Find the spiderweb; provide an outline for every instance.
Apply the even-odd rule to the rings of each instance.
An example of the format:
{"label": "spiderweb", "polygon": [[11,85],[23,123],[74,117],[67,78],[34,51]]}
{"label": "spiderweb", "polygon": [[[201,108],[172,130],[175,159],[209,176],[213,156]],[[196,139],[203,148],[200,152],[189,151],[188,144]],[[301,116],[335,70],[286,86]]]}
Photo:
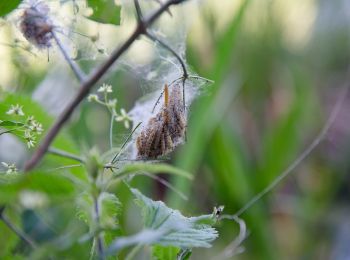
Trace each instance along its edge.
{"label": "spiderweb", "polygon": [[[137,154],[135,142],[140,133],[147,125],[150,118],[155,116],[160,110],[164,103],[164,98],[159,98],[162,93],[165,84],[171,85],[170,88],[179,87],[183,88],[182,81],[183,71],[179,60],[168,50],[160,44],[144,37],[128,51],[132,54],[122,59],[119,67],[129,71],[138,78],[142,91],[144,94],[140,99],[136,101],[129,113],[134,126],[141,122],[141,126],[136,130],[122,155],[123,158],[135,159]],[[196,2],[191,3],[180,5],[170,10],[171,13],[164,13],[157,23],[152,26],[149,31],[158,39],[165,43],[175,51],[181,58],[191,76],[198,76],[195,72],[191,70],[186,60],[186,42],[189,27],[193,19],[187,15],[191,10],[196,8]],[[186,108],[185,117],[187,117],[191,102],[201,94],[204,87],[208,85],[208,81],[201,79],[188,78],[185,82],[184,90],[185,94],[185,104]],[[123,1],[123,19],[127,20],[131,17],[135,21],[134,7],[131,1]],[[155,1],[140,1],[144,16],[151,11],[159,7]],[[138,50],[146,50],[153,54],[143,63],[139,61],[137,55]],[[180,143],[184,141],[180,139]]]}

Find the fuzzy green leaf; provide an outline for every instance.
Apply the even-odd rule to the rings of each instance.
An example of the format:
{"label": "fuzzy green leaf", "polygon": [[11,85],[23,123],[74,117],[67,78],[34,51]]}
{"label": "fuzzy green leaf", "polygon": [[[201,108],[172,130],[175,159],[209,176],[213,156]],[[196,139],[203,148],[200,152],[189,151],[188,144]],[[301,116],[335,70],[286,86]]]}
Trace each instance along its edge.
{"label": "fuzzy green leaf", "polygon": [[118,227],[118,224],[117,217],[120,212],[121,206],[121,204],[119,200],[113,193],[102,192],[99,197],[100,213],[100,226],[105,229],[114,229]]}
{"label": "fuzzy green leaf", "polygon": [[152,248],[152,260],[172,260],[176,259],[177,255],[178,254],[180,250],[179,248],[170,246],[166,247],[158,245],[154,245]]}
{"label": "fuzzy green leaf", "polygon": [[6,1],[2,0],[4,1],[0,1],[0,17],[2,17],[8,14],[14,10],[15,9],[16,9],[19,4],[20,4],[21,0],[10,0]]}
{"label": "fuzzy green leaf", "polygon": [[93,14],[90,16],[88,18],[94,21],[101,23],[107,24],[120,25],[121,11],[121,5],[116,5],[114,0],[88,0],[88,6],[93,9]]}
{"label": "fuzzy green leaf", "polygon": [[214,228],[207,224],[202,224],[207,220],[213,218],[213,215],[205,215],[197,217],[192,217],[188,218],[184,216],[177,210],[170,209],[162,201],[154,201],[145,196],[136,189],[129,188],[136,198],[137,203],[142,209],[142,215],[145,229],[138,233],[132,236],[119,238],[112,242],[107,251],[108,254],[113,254],[118,252],[122,249],[129,246],[138,244],[143,245],[149,245],[156,244],[164,246],[170,246],[182,248],[205,247],[211,247],[211,242],[218,237],[218,233]]}

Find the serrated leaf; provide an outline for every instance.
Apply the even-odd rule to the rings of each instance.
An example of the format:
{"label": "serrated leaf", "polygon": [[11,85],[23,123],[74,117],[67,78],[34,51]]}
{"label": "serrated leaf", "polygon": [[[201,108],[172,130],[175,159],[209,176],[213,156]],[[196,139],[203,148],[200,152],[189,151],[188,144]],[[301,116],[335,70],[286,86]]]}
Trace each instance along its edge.
{"label": "serrated leaf", "polygon": [[137,189],[129,188],[136,198],[137,203],[142,209],[142,215],[145,229],[138,233],[132,236],[119,238],[112,242],[110,247],[107,249],[108,254],[113,254],[128,246],[135,245],[135,244],[146,245],[158,244],[164,246],[172,246],[182,248],[205,247],[211,247],[210,243],[218,237],[218,233],[214,228],[207,224],[203,224],[203,220],[213,218],[213,215],[205,215],[197,217],[192,217],[188,218],[184,216],[177,210],[169,208],[161,201],[154,201],[140,193]]}
{"label": "serrated leaf", "polygon": [[118,198],[114,194],[105,192],[101,193],[98,199],[98,205],[100,214],[99,217],[99,227],[95,227],[94,216],[95,218],[94,204],[94,200],[92,196],[85,192],[80,195],[77,201],[78,206],[77,213],[77,217],[81,220],[85,222],[89,227],[91,232],[95,232],[97,228],[101,228],[105,230],[115,230],[118,226],[118,221],[117,217],[120,212],[121,208],[121,204]]}
{"label": "serrated leaf", "polygon": [[152,260],[173,260],[177,258],[177,254],[178,254],[180,250],[179,248],[170,246],[166,247],[158,245],[154,245],[152,248]]}
{"label": "serrated leaf", "polygon": [[0,17],[2,17],[8,14],[12,11],[17,8],[17,7],[21,2],[21,0],[9,0],[7,1],[4,0],[0,1]]}
{"label": "serrated leaf", "polygon": [[161,164],[141,163],[131,163],[133,164],[128,164],[118,171],[117,170],[116,176],[120,177],[121,176],[122,176],[139,172],[156,173],[167,173],[183,177],[191,180],[193,177],[191,174],[181,169],[175,167],[168,164],[164,164],[160,163]]}
{"label": "serrated leaf", "polygon": [[100,213],[100,226],[105,229],[113,229],[117,228],[118,224],[118,222],[117,217],[120,212],[121,208],[121,204],[119,200],[113,193],[102,192],[99,197]]}
{"label": "serrated leaf", "polygon": [[93,221],[92,214],[93,202],[93,198],[87,192],[83,192],[77,199],[77,217],[84,222],[89,226],[91,226]]}
{"label": "serrated leaf", "polygon": [[87,0],[88,6],[93,9],[93,14],[87,18],[97,22],[107,24],[120,25],[121,11],[121,5],[117,5],[114,0]]}

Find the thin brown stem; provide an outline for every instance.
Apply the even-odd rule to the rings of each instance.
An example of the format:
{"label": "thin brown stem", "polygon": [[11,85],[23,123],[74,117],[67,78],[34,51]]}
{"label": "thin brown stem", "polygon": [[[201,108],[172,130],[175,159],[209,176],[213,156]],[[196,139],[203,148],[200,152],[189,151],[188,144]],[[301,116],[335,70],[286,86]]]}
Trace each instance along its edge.
{"label": "thin brown stem", "polygon": [[65,48],[60,40],[57,36],[57,35],[53,30],[51,33],[56,43],[63,55],[65,59],[71,68],[79,82],[83,82],[85,77],[85,75],[83,71],[80,68],[69,56],[66,49]]}
{"label": "thin brown stem", "polygon": [[77,161],[83,163],[85,163],[85,160],[82,158],[76,155],[56,148],[50,147],[48,150],[48,152],[54,155],[55,155],[63,157]]}
{"label": "thin brown stem", "polygon": [[11,230],[22,240],[25,242],[34,249],[35,248],[37,247],[36,243],[29,237],[23,232],[19,229],[8,219],[4,213],[5,207],[6,206],[2,206],[1,208],[0,206],[0,220]]}
{"label": "thin brown stem", "polygon": [[24,171],[29,171],[35,167],[40,161],[43,157],[47,151],[50,145],[61,129],[70,117],[76,108],[80,103],[89,93],[92,88],[102,77],[122,54],[130,47],[139,36],[145,33],[147,28],[164,12],[172,5],[180,4],[186,0],[169,0],[146,19],[139,22],[135,30],[123,44],[113,52],[109,58],[89,76],[83,81],[77,94],[74,98],[68,105],[50,129],[37,150],[32,156],[30,160],[26,163]]}
{"label": "thin brown stem", "polygon": [[176,51],[172,49],[169,45],[164,42],[156,37],[156,36],[149,32],[146,32],[145,35],[150,39],[153,41],[158,43],[164,48],[173,54],[179,62],[182,68],[183,72],[183,79],[185,79],[188,77],[188,73],[184,62],[183,60]]}

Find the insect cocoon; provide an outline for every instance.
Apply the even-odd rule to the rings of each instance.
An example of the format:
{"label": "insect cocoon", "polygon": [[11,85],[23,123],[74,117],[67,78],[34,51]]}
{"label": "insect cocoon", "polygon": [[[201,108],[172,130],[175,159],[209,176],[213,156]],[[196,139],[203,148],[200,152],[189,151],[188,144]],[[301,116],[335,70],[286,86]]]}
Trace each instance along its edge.
{"label": "insect cocoon", "polygon": [[137,157],[141,159],[157,158],[157,157],[165,155],[173,151],[184,139],[186,127],[186,117],[184,111],[183,100],[180,85],[177,84],[172,87],[170,93],[167,85],[165,85],[164,92],[164,103],[161,109],[154,117],[150,118],[146,127],[141,132],[136,141],[137,153]]}
{"label": "insect cocoon", "polygon": [[34,5],[27,8],[24,11],[20,21],[20,29],[25,38],[39,49],[51,47],[51,41],[53,37],[52,30],[53,30],[53,26],[52,22],[47,15],[48,15],[49,9],[45,4],[40,3],[39,5]]}

